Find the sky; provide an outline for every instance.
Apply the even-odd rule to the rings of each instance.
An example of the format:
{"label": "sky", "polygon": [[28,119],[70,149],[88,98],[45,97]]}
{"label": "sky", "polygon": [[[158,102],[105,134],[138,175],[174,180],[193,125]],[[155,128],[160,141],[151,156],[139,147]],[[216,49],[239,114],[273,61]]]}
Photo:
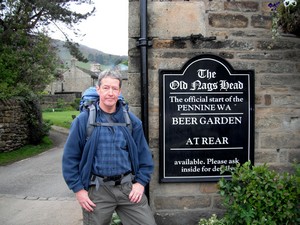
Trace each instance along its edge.
{"label": "sky", "polygon": [[[78,38],[73,35],[69,33],[68,34],[73,41],[78,43],[101,51],[105,53],[116,55],[128,55],[128,0],[94,0],[94,5],[96,8],[95,16],[92,16],[87,19],[76,25],[76,29],[79,29],[81,34],[85,34],[85,36]],[[50,37],[57,39],[64,40],[64,36],[58,30]],[[81,4],[78,9],[79,12],[85,12],[85,9],[90,9],[91,6],[84,7]]]}

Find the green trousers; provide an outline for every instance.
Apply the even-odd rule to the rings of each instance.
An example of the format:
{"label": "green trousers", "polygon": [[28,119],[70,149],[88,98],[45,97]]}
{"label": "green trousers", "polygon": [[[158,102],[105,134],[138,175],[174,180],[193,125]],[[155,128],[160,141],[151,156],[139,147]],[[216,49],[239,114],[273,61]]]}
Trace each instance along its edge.
{"label": "green trousers", "polygon": [[92,201],[97,205],[93,212],[88,212],[83,209],[83,225],[108,225],[110,224],[113,212],[116,211],[121,220],[123,225],[156,225],[152,212],[148,204],[147,198],[144,193],[141,201],[138,203],[134,203],[130,202],[128,197],[132,187],[132,182],[128,182],[123,184],[115,186],[110,186],[105,184],[100,186],[97,191],[94,185],[89,188],[89,196]]}

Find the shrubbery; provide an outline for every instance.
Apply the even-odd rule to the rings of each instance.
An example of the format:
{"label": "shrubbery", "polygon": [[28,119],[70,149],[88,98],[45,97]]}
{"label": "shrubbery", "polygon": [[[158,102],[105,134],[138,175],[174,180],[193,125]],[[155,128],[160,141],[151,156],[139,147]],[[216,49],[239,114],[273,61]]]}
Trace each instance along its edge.
{"label": "shrubbery", "polygon": [[268,225],[291,224],[291,225],[300,223],[299,199],[300,195],[300,167],[298,163],[296,166],[296,173],[294,174],[283,173],[281,174],[269,169],[266,165],[255,166],[251,166],[250,162],[247,162],[242,165],[238,165],[232,172],[231,170],[232,179],[230,180],[221,179],[218,183],[220,194],[224,199],[224,204],[226,211],[224,217],[220,220],[214,215],[209,220],[201,219],[198,225],[205,225],[216,224],[214,225],[231,224]]}
{"label": "shrubbery", "polygon": [[26,118],[27,122],[29,135],[28,134],[30,144],[36,144],[40,143],[43,137],[47,135],[48,135],[50,128],[51,130],[51,125],[47,122],[43,121],[42,117],[42,113],[38,98],[36,95],[32,94],[22,98],[18,98],[23,106],[24,113],[26,114]]}

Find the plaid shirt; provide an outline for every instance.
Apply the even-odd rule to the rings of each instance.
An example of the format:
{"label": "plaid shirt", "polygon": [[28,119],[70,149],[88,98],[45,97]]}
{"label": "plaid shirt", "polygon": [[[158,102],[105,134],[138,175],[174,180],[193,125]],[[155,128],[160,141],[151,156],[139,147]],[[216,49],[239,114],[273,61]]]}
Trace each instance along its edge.
{"label": "plaid shirt", "polygon": [[[131,170],[131,164],[127,144],[124,135],[119,126],[110,126],[112,127],[104,126],[100,127],[95,127],[95,129],[101,129],[101,135],[99,135],[97,149],[95,153],[94,161],[92,169],[92,173],[98,175],[107,176],[111,176],[123,174]],[[118,121],[113,121],[113,117],[109,114],[105,113],[98,108],[97,113],[97,122],[116,122]]]}

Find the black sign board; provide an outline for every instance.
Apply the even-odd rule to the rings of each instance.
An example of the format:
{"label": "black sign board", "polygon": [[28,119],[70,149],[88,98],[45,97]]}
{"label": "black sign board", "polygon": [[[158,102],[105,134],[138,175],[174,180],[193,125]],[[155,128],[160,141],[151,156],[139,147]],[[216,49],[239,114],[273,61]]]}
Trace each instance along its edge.
{"label": "black sign board", "polygon": [[160,182],[184,182],[217,181],[222,177],[229,178],[229,173],[220,174],[220,168],[223,164],[228,169],[235,167],[237,163],[243,163],[249,160],[254,164],[254,71],[250,70],[234,70],[230,64],[224,59],[214,55],[201,55],[191,59],[185,64],[181,70],[159,70],[160,80]]}

